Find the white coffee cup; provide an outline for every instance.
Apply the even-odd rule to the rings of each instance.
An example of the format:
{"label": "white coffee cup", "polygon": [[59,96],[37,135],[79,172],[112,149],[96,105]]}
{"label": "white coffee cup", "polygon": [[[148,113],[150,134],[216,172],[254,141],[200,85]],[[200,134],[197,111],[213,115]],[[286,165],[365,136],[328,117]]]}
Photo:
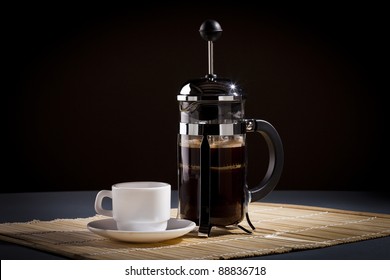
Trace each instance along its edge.
{"label": "white coffee cup", "polygon": [[[95,211],[99,214],[111,217],[116,221],[118,230],[127,231],[164,231],[167,227],[167,223],[170,218],[171,198],[171,185],[167,183],[147,181],[139,182],[127,182],[115,184],[111,187],[111,190],[101,190],[97,195],[95,201]],[[112,210],[102,208],[102,202],[105,197],[112,198]]]}

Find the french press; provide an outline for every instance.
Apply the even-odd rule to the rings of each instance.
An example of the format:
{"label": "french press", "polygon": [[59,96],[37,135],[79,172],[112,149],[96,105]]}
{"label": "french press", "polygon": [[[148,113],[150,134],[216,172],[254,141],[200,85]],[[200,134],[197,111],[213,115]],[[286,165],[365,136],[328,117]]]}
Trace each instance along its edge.
{"label": "french press", "polygon": [[[244,115],[244,105],[246,96],[238,84],[228,79],[217,77],[213,69],[213,43],[221,36],[222,28],[216,20],[206,20],[200,27],[200,34],[208,43],[208,74],[203,78],[189,80],[182,86],[177,98],[179,102],[180,118],[178,141],[178,187],[179,199],[178,214],[180,218],[192,220],[199,226],[198,236],[209,236],[213,226],[237,226],[246,217],[250,226],[254,229],[249,219],[248,210],[248,204],[252,201],[256,201],[264,197],[274,189],[280,178],[282,171],[284,159],[283,146],[279,135],[275,128],[267,121],[256,119],[247,119]],[[246,133],[259,132],[264,138],[268,147],[269,155],[269,161],[266,173],[259,185],[253,188],[249,187],[246,182],[247,164]]]}

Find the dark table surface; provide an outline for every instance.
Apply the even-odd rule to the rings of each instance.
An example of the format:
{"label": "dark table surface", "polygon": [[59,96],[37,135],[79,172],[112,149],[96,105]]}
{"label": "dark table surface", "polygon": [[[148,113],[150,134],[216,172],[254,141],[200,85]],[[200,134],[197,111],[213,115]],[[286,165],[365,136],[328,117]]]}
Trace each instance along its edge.
{"label": "dark table surface", "polygon": [[[95,215],[94,206],[94,201],[97,191],[75,191],[70,192],[53,192],[7,193],[0,194],[0,223],[9,222],[24,222],[36,219],[43,220],[50,220],[58,218],[81,218]],[[324,207],[356,211],[390,214],[390,196],[384,193],[337,191],[279,191],[275,190],[261,201],[263,202],[282,203]],[[336,260],[370,260],[383,259],[390,260],[390,237],[380,238],[318,249],[271,255],[253,258],[267,260],[287,260],[291,259],[302,260],[318,259],[323,260],[331,259]],[[0,241],[0,256],[1,260],[12,259],[65,259],[60,256],[6,242]],[[175,190],[172,194],[172,208],[177,207],[177,193]]]}

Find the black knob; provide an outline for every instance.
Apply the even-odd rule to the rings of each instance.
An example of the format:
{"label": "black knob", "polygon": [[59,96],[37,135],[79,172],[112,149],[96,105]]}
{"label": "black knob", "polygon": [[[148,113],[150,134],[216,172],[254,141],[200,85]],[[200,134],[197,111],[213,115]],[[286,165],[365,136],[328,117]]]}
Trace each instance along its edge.
{"label": "black knob", "polygon": [[211,41],[213,42],[217,40],[222,34],[222,29],[220,25],[217,21],[209,19],[209,20],[204,21],[200,27],[200,30],[199,30],[201,37],[207,41]]}

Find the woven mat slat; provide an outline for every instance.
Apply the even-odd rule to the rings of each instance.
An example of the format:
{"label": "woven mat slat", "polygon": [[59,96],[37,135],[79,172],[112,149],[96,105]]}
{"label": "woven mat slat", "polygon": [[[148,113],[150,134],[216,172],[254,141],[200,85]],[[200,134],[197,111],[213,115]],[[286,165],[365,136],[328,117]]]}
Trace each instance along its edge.
{"label": "woven mat slat", "polygon": [[[335,209],[296,205],[255,202],[249,205],[249,212],[252,223],[256,226],[256,230],[250,235],[237,228],[213,228],[211,238],[199,238],[195,231],[182,237],[154,244],[138,244],[121,242],[104,238],[89,231],[86,226],[91,221],[106,218],[98,215],[89,218],[69,219],[60,219],[49,221],[40,221],[36,220],[25,223],[8,223],[0,224],[0,240],[14,243],[57,254],[72,259],[185,259],[231,259],[289,252],[295,250],[304,250],[325,247],[375,238],[390,236],[390,215],[374,213],[347,211]],[[171,216],[176,217],[177,209],[172,209]],[[249,226],[244,220],[241,225],[250,230]]]}

